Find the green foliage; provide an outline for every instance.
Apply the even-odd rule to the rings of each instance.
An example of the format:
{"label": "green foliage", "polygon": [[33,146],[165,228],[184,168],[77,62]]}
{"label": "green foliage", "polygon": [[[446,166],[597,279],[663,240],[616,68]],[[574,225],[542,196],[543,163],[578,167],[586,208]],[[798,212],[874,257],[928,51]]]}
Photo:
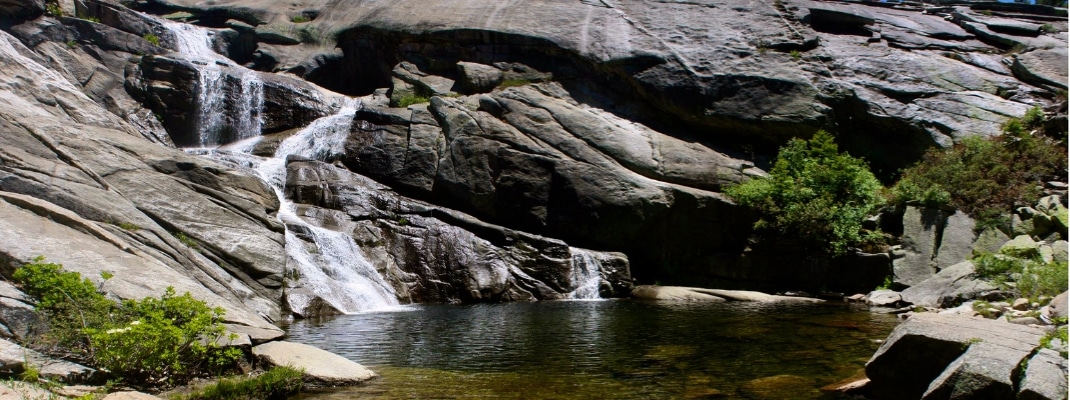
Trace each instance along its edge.
{"label": "green foliage", "polygon": [[1003,254],[982,254],[972,259],[978,277],[989,280],[997,285],[1006,289],[1011,288],[1010,282],[1014,282],[1013,287],[1020,292],[1021,296],[1035,301],[1043,296],[1052,297],[1066,290],[1068,283],[1068,267],[1066,262],[1045,262],[1041,260],[1015,257]]}
{"label": "green foliage", "polygon": [[1070,342],[1068,342],[1068,329],[1063,320],[1064,324],[1051,331],[1047,332],[1040,340],[1040,346],[1044,348],[1053,348],[1052,342],[1056,339],[1060,340],[1062,343],[1060,354],[1063,358],[1068,358],[1068,346],[1070,346]]}
{"label": "green foliage", "polygon": [[763,216],[755,225],[756,230],[808,241],[813,246],[833,255],[843,254],[847,248],[862,241],[861,225],[867,215],[884,202],[879,194],[882,187],[863,160],[840,153],[831,135],[819,130],[810,141],[794,139],[782,148],[768,177],[758,178],[727,188],[726,193],[740,204],[755,209]]}
{"label": "green foliage", "polygon": [[214,343],[224,337],[225,329],[221,323],[224,312],[221,308],[210,308],[202,301],[194,299],[187,293],[181,296],[176,296],[173,288],[168,288],[161,298],[146,298],[140,301],[128,300],[123,302],[123,307],[134,317],[126,324],[87,329],[89,334],[97,365],[120,376],[126,381],[135,383],[172,382],[183,382],[203,372],[218,373],[232,366],[241,355],[240,350],[233,348],[222,349]]}
{"label": "green foliage", "polygon": [[1048,33],[1058,33],[1058,29],[1051,24],[1043,24],[1041,27],[1041,31]]}
{"label": "green foliage", "polygon": [[893,284],[893,279],[891,275],[887,276],[886,276],[882,284],[875,289],[876,290],[890,290]]}
{"label": "green foliage", "polygon": [[[109,372],[124,383],[157,385],[183,382],[196,376],[221,373],[231,368],[243,354],[237,348],[222,348],[216,343],[226,333],[221,321],[225,310],[211,307],[187,293],[177,297],[173,288],[168,288],[161,297],[117,302],[105,298],[92,283],[76,272],[64,271],[60,264],[46,263],[41,257],[15,271],[14,276],[27,294],[37,299],[37,308],[45,314],[50,328],[44,335],[46,344],[64,345],[68,355],[73,355],[98,368]],[[114,275],[105,271],[100,274],[105,281]]]}
{"label": "green foliage", "polygon": [[157,35],[149,33],[143,36],[143,38],[151,44],[155,46],[160,46],[160,39]]}
{"label": "green foliage", "polygon": [[37,309],[43,312],[49,322],[49,330],[39,338],[37,345],[51,352],[67,351],[67,355],[80,358],[90,354],[88,339],[83,330],[91,326],[102,326],[113,322],[112,315],[116,304],[99,293],[96,286],[89,279],[83,279],[79,273],[63,270],[61,265],[44,261],[44,257],[36,257],[34,261],[16,270],[13,275],[14,279],[21,284],[24,292],[37,300]]}
{"label": "green foliage", "polygon": [[182,243],[191,249],[198,250],[199,246],[197,242],[193,239],[188,236],[183,232],[174,232],[174,237],[178,239]]}
{"label": "green foliage", "polygon": [[69,49],[74,49],[76,46],[77,48],[77,42],[74,40],[70,40],[66,42],[66,44]]}
{"label": "green foliage", "polygon": [[1041,194],[1039,187],[1044,181],[1066,179],[1066,147],[1051,138],[1029,132],[1040,127],[1043,121],[1043,114],[1039,108],[1033,108],[1020,119],[1012,119],[1004,125],[1004,135],[992,138],[969,136],[949,150],[934,149],[927,152],[919,163],[903,171],[900,180],[891,190],[893,202],[917,201],[929,206],[950,205],[978,219],[978,230],[993,226],[1006,227],[1010,220],[1010,211],[1018,204],[1033,204]]}
{"label": "green foliage", "polygon": [[790,56],[794,59],[797,60],[801,59],[802,55],[803,54],[799,51],[797,50],[793,50],[789,52]]}
{"label": "green foliage", "polygon": [[50,1],[46,3],[45,14],[51,17],[55,17],[57,18],[63,16],[63,11],[58,1]]}
{"label": "green foliage", "polygon": [[291,18],[292,23],[305,23],[310,21],[311,20],[303,15],[296,15]]}
{"label": "green foliage", "polygon": [[40,373],[40,369],[33,365],[27,362],[23,362],[23,371],[19,375],[19,380],[25,382],[31,383],[35,383],[39,382],[41,378]]}
{"label": "green foliage", "polygon": [[141,227],[135,224],[128,222],[121,222],[116,225],[125,230],[133,232],[133,231],[137,231],[141,229]]}
{"label": "green foliage", "polygon": [[429,97],[416,94],[408,94],[401,97],[398,101],[398,107],[404,108],[414,104],[426,103],[430,101]]}
{"label": "green foliage", "polygon": [[281,365],[255,377],[224,378],[188,394],[172,396],[171,400],[228,400],[247,399],[251,400],[266,399],[284,399],[289,395],[299,392],[303,385],[303,370]]}

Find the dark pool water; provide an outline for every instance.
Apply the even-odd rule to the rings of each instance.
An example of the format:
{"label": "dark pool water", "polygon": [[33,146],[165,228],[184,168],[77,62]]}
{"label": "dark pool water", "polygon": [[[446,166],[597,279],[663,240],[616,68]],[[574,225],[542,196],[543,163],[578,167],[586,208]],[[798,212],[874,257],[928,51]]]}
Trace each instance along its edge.
{"label": "dark pool water", "polygon": [[300,399],[719,399],[836,399],[818,388],[856,375],[897,322],[893,316],[871,312],[864,307],[846,304],[662,303],[615,300],[611,301],[573,301],[460,306],[454,305],[420,305],[393,311],[341,316],[329,319],[298,321],[287,327],[292,341],[310,344],[340,354],[378,372],[382,377],[362,387],[319,391],[300,395]]}

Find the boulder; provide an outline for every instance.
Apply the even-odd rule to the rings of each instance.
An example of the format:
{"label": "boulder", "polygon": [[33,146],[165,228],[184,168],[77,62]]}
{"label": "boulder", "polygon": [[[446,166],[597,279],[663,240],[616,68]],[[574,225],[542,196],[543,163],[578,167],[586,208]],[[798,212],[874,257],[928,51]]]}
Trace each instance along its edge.
{"label": "boulder", "polygon": [[378,375],[364,367],[343,357],[308,345],[283,341],[275,341],[253,347],[253,354],[264,367],[287,366],[304,370],[304,376],[305,380],[318,385],[331,386],[355,385],[377,377]]}
{"label": "boulder", "polygon": [[867,305],[878,307],[889,307],[896,308],[901,306],[903,300],[902,295],[898,292],[890,290],[877,290],[869,293],[866,297],[865,301]]}
{"label": "boulder", "polygon": [[457,62],[457,68],[460,75],[459,82],[461,88],[464,92],[469,94],[489,92],[500,84],[503,79],[503,75],[502,71],[492,66],[475,63],[465,62]]}
{"label": "boulder", "polygon": [[1050,349],[1040,349],[1029,359],[1020,382],[1017,398],[1019,400],[1058,400],[1067,398],[1067,376],[1068,370],[1067,359]]}
{"label": "boulder", "polygon": [[[866,374],[871,380],[872,396],[879,399],[938,398],[1013,398],[1016,392],[1014,379],[1019,376],[1019,369],[1037,346],[1043,332],[1036,328],[950,314],[923,313],[914,315],[896,327],[866,365]],[[982,397],[991,393],[1000,394],[1004,397]]]}
{"label": "boulder", "polygon": [[972,249],[973,254],[997,253],[1002,245],[1009,241],[1010,237],[998,229],[994,228],[988,228],[980,233]]}
{"label": "boulder", "polygon": [[913,305],[920,306],[947,308],[955,307],[964,301],[974,299],[986,292],[998,289],[987,282],[974,277],[975,270],[973,263],[969,261],[963,261],[942,271],[923,281],[902,291],[902,300]]}
{"label": "boulder", "polygon": [[1064,291],[1064,292],[1058,295],[1053,299],[1049,305],[1052,318],[1066,318],[1070,316],[1070,312],[1068,312],[1068,292]]}
{"label": "boulder", "polygon": [[893,268],[894,283],[909,287],[917,284],[930,277],[938,271],[932,259],[935,253],[939,227],[944,221],[942,213],[939,209],[908,206],[903,215],[903,229],[901,250],[894,253],[892,262]]}
{"label": "boulder", "polygon": [[999,250],[1000,253],[1014,257],[1025,258],[1032,258],[1040,256],[1039,244],[1027,235],[1019,235],[1002,245]]}
{"label": "boulder", "polygon": [[970,343],[963,354],[946,367],[943,372],[931,382],[921,398],[925,400],[946,399],[1010,399],[1015,397],[1015,388],[1019,365],[1030,356],[1031,347],[1012,347],[1001,344],[989,343],[980,338],[974,343]]}

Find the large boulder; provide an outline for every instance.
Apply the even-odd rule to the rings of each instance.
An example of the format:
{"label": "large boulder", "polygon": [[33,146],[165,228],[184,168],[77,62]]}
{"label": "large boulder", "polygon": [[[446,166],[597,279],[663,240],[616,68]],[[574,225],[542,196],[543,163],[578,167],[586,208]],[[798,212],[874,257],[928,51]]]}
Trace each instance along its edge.
{"label": "large boulder", "polygon": [[1017,400],[1058,400],[1067,398],[1067,388],[1068,364],[1067,359],[1061,356],[1057,352],[1050,349],[1040,349],[1030,358],[1021,378]]}
{"label": "large boulder", "polygon": [[974,264],[970,261],[964,261],[945,269],[925,280],[902,291],[902,301],[919,306],[947,308],[955,307],[964,301],[977,298],[984,293],[998,289],[989,283],[976,277]]}
{"label": "large boulder", "polygon": [[1024,376],[1029,379],[1023,368],[1039,344],[1043,331],[1036,328],[984,319],[971,318],[957,315],[924,313],[912,316],[894,330],[866,365],[866,374],[871,380],[871,394],[878,399],[1014,399],[1019,385],[1017,380]]}
{"label": "large boulder", "polygon": [[276,341],[259,345],[253,348],[253,354],[264,367],[287,366],[303,370],[305,380],[315,384],[327,386],[338,386],[358,384],[377,377],[377,374],[359,364],[338,355],[304,344],[282,341]]}
{"label": "large boulder", "polygon": [[942,270],[960,262],[971,255],[977,236],[973,231],[974,221],[963,213],[932,208],[907,206],[903,215],[903,229],[901,250],[897,251],[892,262],[893,266],[894,282],[898,285],[909,287],[920,283]]}

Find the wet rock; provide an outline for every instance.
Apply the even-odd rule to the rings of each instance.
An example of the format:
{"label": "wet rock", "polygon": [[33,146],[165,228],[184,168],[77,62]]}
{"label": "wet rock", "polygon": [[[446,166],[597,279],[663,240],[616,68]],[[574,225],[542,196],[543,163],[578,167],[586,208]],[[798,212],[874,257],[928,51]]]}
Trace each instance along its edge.
{"label": "wet rock", "polygon": [[362,366],[341,356],[307,345],[291,342],[277,341],[259,345],[253,348],[253,354],[264,367],[287,366],[304,370],[304,379],[313,383],[326,386],[338,386],[358,384],[377,377],[378,375]]}
{"label": "wet rock", "polygon": [[776,375],[757,379],[744,383],[739,389],[747,398],[756,399],[766,399],[770,400],[796,396],[803,397],[817,396],[821,393],[813,387],[813,383],[811,379],[799,376],[791,375]]}
{"label": "wet rock", "polygon": [[[402,196],[368,178],[322,162],[291,160],[287,165],[289,197],[302,204],[299,212],[313,224],[350,234],[373,265],[392,285],[399,299],[417,302],[481,302],[546,300],[568,298],[617,297],[625,295],[632,289],[628,258],[620,253],[591,251],[569,246],[563,241],[524,233],[486,222],[469,215]],[[318,296],[302,288],[307,282],[298,279],[287,293],[292,310],[303,315],[316,315],[319,305],[327,306],[321,310],[345,310],[344,306],[329,306],[338,299],[311,300]]]}

